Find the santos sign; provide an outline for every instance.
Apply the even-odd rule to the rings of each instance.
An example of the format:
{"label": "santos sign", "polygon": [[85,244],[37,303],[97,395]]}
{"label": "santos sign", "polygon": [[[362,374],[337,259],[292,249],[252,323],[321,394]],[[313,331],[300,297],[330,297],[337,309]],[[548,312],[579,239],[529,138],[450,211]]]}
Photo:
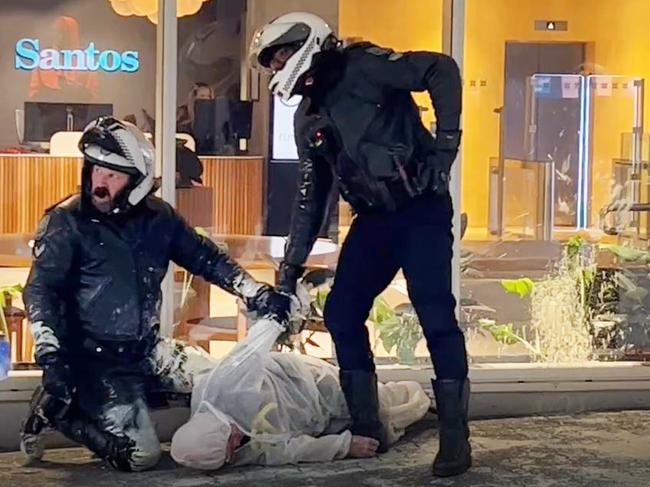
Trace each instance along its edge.
{"label": "santos sign", "polygon": [[125,51],[121,53],[115,50],[99,51],[91,41],[85,50],[79,49],[60,50],[54,49],[40,49],[40,40],[25,38],[17,42],[15,48],[15,65],[16,69],[29,71],[37,69],[44,70],[96,71],[115,72],[119,71],[129,73],[137,72],[139,68],[139,53],[135,51]]}

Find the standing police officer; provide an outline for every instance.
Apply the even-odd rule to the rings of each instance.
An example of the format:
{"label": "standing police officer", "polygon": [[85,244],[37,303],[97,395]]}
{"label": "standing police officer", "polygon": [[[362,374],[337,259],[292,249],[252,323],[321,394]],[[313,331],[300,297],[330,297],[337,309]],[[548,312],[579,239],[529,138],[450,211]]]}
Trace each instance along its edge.
{"label": "standing police officer", "polygon": [[[255,32],[250,51],[252,66],[271,75],[270,91],[286,100],[295,94],[303,97],[294,119],[296,139],[300,160],[300,184],[280,279],[280,290],[295,293],[296,282],[304,272],[303,265],[323,224],[334,179],[343,198],[348,201],[357,215],[341,251],[334,284],[325,309],[325,321],[334,341],[341,372],[341,382],[353,421],[353,434],[377,438],[385,449],[385,434],[379,420],[375,367],[365,323],[375,298],[387,287],[401,268],[407,281],[409,294],[421,323],[437,376],[433,383],[440,424],[440,447],[432,468],[435,476],[458,475],[472,465],[467,418],[469,387],[465,341],[455,316],[455,300],[451,290],[452,228],[452,204],[448,188],[449,173],[460,143],[461,81],[457,64],[447,55],[430,52],[399,53],[368,43],[357,43],[344,48],[324,20],[309,13],[291,13],[280,17]],[[438,124],[435,138],[422,124],[412,91],[429,91]]]}

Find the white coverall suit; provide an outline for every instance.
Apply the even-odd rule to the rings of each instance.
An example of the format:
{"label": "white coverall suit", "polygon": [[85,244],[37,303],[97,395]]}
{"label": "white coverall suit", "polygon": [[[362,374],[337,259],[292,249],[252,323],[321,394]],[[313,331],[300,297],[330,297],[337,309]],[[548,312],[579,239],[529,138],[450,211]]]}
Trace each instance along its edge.
{"label": "white coverall suit", "polygon": [[[351,423],[344,396],[339,383],[338,369],[323,360],[297,354],[268,352],[254,355],[226,374],[219,374],[218,370],[210,376],[206,374],[197,378],[192,395],[192,416],[189,422],[179,429],[172,440],[171,455],[177,462],[187,467],[210,470],[218,469],[224,462],[224,442],[230,432],[228,423],[237,425],[251,440],[235,451],[233,465],[278,465],[305,462],[326,462],[348,456],[352,436],[348,428]],[[379,384],[380,414],[389,434],[389,443],[394,443],[403,435],[406,427],[422,418],[430,408],[430,400],[417,382]]]}

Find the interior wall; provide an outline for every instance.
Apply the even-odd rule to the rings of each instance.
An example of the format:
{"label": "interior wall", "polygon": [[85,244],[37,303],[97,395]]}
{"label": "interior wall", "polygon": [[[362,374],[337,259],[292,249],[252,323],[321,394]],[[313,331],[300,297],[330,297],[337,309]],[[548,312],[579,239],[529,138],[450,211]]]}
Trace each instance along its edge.
{"label": "interior wall", "polygon": [[[115,115],[122,117],[128,114],[136,114],[139,118],[142,107],[153,114],[155,105],[156,37],[155,26],[144,17],[122,17],[113,12],[109,0],[50,0],[46,2],[38,0],[3,0],[0,4],[0,83],[2,90],[0,97],[0,146],[18,145],[14,110],[21,108],[26,100],[52,102],[56,101],[113,103]],[[14,63],[15,44],[21,38],[35,38],[41,40],[41,49],[50,47],[64,36],[67,43],[74,37],[72,21],[66,27],[54,26],[60,16],[72,17],[77,25],[79,40],[78,47],[85,49],[92,40],[100,50],[113,49],[119,51],[135,50],[139,52],[140,69],[134,73],[113,72],[115,73],[97,72],[91,75],[82,74],[84,88],[75,91],[73,100],[61,98],[67,96],[40,83],[39,89],[30,95],[30,85],[36,84],[34,71],[16,70]]]}
{"label": "interior wall", "polygon": [[[142,109],[155,118],[156,60],[156,25],[144,17],[118,15],[112,8],[109,0],[3,0],[0,4],[0,81],[4,91],[0,96],[0,147],[18,145],[14,110],[23,107],[24,101],[100,103],[112,103],[117,117],[134,114],[140,127],[145,130],[151,129],[143,116]],[[178,18],[178,60],[177,105],[186,104],[194,82],[205,82],[212,86],[216,94],[238,94],[246,0],[212,0],[204,3],[197,14]],[[86,48],[89,42],[94,42],[98,50],[114,49],[118,51],[134,50],[139,53],[140,69],[133,73],[108,73],[100,71],[91,74],[83,73],[78,76],[84,80],[84,89],[72,91],[45,89],[33,90],[34,72],[16,70],[14,64],[15,42],[22,38],[35,38],[40,40],[42,49],[51,47],[63,37],[69,42],[77,29],[79,39],[74,47]],[[61,17],[71,18],[65,28],[58,22]],[[64,44],[60,49],[72,47]]]}

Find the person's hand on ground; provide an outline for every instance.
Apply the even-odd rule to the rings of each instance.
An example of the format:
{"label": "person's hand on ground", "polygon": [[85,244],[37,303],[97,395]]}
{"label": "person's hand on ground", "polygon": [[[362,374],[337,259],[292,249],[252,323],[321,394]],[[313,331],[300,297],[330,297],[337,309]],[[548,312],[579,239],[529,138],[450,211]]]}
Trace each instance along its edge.
{"label": "person's hand on ground", "polygon": [[379,442],[375,439],[361,436],[354,436],[353,434],[352,438],[349,451],[348,456],[355,458],[371,458],[377,454],[377,450],[379,446]]}

